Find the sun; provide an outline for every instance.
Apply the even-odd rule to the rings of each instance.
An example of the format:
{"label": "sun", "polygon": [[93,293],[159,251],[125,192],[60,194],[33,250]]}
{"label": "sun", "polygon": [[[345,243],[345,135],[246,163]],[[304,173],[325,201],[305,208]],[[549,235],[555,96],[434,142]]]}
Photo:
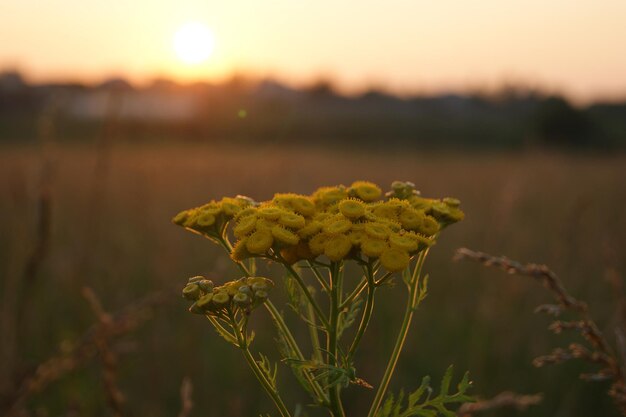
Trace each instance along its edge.
{"label": "sun", "polygon": [[188,64],[198,64],[205,61],[212,55],[215,44],[215,39],[211,30],[204,24],[196,22],[189,22],[180,27],[174,35],[173,40],[174,49],[179,59]]}

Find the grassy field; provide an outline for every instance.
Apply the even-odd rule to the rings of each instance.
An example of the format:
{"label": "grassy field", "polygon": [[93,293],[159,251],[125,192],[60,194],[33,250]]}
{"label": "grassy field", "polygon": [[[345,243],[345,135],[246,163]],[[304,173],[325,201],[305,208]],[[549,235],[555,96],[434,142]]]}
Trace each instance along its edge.
{"label": "grassy field", "polygon": [[[544,403],[523,413],[508,410],[492,415],[557,416],[617,415],[606,395],[607,383],[583,383],[576,376],[588,367],[574,363],[535,370],[531,359],[575,340],[576,336],[549,334],[547,317],[533,314],[534,306],[551,300],[542,287],[526,278],[508,276],[476,265],[450,261],[456,248],[463,246],[521,260],[549,264],[574,295],[589,302],[593,313],[611,339],[619,318],[615,308],[621,294],[607,277],[622,277],[626,273],[625,156],[593,156],[532,153],[489,154],[481,153],[421,153],[415,150],[364,151],[344,149],[329,150],[259,146],[234,147],[191,145],[123,145],[99,149],[88,147],[0,148],[0,267],[3,313],[2,389],[9,387],[7,372],[25,376],[38,363],[66,347],[97,320],[80,292],[85,285],[94,288],[106,310],[114,312],[156,290],[171,291],[171,302],[159,306],[151,320],[120,341],[119,386],[127,400],[128,415],[172,416],[179,414],[181,381],[188,376],[193,384],[194,416],[255,416],[273,409],[237,352],[221,340],[201,317],[190,315],[177,292],[191,275],[204,274],[219,282],[238,277],[228,260],[208,241],[172,225],[169,219],[178,211],[226,195],[244,194],[259,200],[270,198],[274,192],[310,192],[319,186],[365,179],[387,186],[396,179],[413,181],[425,196],[460,198],[467,219],[445,233],[425,265],[431,277],[430,294],[420,309],[392,388],[414,388],[426,373],[438,380],[451,362],[461,371],[469,370],[475,383],[474,394],[487,398],[507,389],[522,393],[544,392]],[[26,404],[41,415],[108,415],[100,367],[92,361],[34,396]],[[374,385],[384,371],[376,359],[387,354],[399,324],[400,287],[386,291],[357,362],[358,375]],[[26,282],[22,279],[29,256],[37,246],[37,207],[42,185],[50,191],[51,233],[37,273]],[[354,386],[347,391],[349,412],[364,416],[368,403],[353,398],[374,395]],[[274,332],[265,317],[257,317],[258,346],[269,352]],[[287,392],[293,385],[285,365],[281,365],[280,378]],[[10,321],[23,309],[17,331]],[[306,403],[305,397],[295,391],[290,397]]]}

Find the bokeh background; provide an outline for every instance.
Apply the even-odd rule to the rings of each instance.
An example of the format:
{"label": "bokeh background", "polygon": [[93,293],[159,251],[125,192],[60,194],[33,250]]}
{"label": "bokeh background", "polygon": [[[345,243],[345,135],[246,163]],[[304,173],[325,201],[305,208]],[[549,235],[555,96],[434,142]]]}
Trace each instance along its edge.
{"label": "bokeh background", "polygon": [[[487,399],[503,391],[545,395],[541,404],[522,411],[499,409],[492,416],[617,416],[607,395],[608,383],[582,383],[577,374],[595,369],[576,362],[536,370],[531,359],[579,339],[575,334],[551,335],[548,318],[532,311],[551,298],[538,283],[468,263],[452,263],[455,248],[464,246],[525,261],[545,263],[559,274],[572,295],[588,301],[593,315],[611,342],[622,324],[626,237],[626,53],[626,6],[621,1],[405,2],[201,2],[197,1],[125,2],[10,0],[0,4],[0,128],[0,409],[4,414],[19,398],[19,415],[45,416],[112,415],[108,369],[116,369],[115,385],[125,398],[123,415],[176,416],[181,411],[181,386],[186,379],[192,384],[193,416],[255,416],[273,409],[236,350],[222,341],[203,318],[189,314],[179,292],[189,276],[203,274],[221,283],[239,274],[216,246],[169,223],[177,211],[238,193],[264,201],[277,192],[312,193],[317,187],[370,179],[386,188],[394,179],[413,181],[424,196],[460,198],[467,218],[444,233],[425,264],[431,278],[429,295],[418,313],[391,389],[414,389],[425,374],[437,381],[450,363],[471,373],[477,395]],[[356,363],[359,376],[376,385],[398,328],[405,293],[398,287],[384,291]],[[129,327],[107,342],[115,363],[89,342],[110,316]],[[264,314],[257,314],[255,345],[275,360],[273,328]],[[373,393],[356,386],[346,390],[348,412],[364,416]],[[291,405],[307,403],[285,365],[279,364],[279,380]],[[174,39],[190,21],[207,29],[209,38],[185,38],[183,54]],[[84,288],[89,288],[107,314],[98,315]],[[279,304],[285,297],[279,289],[273,295]],[[286,309],[287,320],[296,325],[295,317]]]}

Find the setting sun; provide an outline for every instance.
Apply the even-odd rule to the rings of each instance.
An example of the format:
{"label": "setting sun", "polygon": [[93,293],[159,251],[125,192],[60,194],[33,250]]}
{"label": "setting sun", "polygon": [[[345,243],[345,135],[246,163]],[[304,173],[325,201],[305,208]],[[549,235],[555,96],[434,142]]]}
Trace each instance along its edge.
{"label": "setting sun", "polygon": [[174,49],[179,59],[188,64],[197,64],[207,60],[212,55],[215,43],[214,35],[208,27],[201,23],[196,22],[192,22],[184,25],[175,33],[173,41]]}

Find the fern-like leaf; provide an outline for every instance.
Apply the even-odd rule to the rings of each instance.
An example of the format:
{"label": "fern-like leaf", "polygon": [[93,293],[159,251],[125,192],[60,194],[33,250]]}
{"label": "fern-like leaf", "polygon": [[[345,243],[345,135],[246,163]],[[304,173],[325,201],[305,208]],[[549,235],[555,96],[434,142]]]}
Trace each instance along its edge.
{"label": "fern-like leaf", "polygon": [[404,405],[404,394],[402,390],[396,399],[390,393],[384,404],[377,412],[376,417],[437,417],[441,416],[446,417],[456,417],[456,412],[449,406],[467,402],[472,402],[473,398],[466,393],[472,385],[467,372],[458,384],[456,392],[450,394],[450,390],[453,374],[453,366],[450,366],[445,373],[440,386],[440,391],[437,396],[432,397],[433,390],[430,385],[430,379],[428,376],[423,378],[422,382],[418,389],[408,395],[406,403]]}

